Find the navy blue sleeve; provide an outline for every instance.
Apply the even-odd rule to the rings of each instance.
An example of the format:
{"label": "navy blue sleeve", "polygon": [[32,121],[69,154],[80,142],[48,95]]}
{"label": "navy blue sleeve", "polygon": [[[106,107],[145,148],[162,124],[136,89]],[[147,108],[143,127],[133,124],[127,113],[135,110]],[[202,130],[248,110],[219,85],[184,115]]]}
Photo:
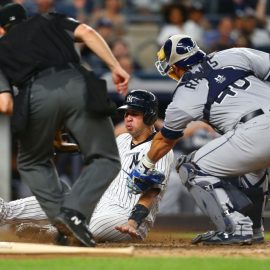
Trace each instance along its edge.
{"label": "navy blue sleeve", "polygon": [[183,136],[183,132],[181,131],[174,131],[170,130],[165,127],[163,127],[160,131],[163,136],[168,139],[177,139]]}

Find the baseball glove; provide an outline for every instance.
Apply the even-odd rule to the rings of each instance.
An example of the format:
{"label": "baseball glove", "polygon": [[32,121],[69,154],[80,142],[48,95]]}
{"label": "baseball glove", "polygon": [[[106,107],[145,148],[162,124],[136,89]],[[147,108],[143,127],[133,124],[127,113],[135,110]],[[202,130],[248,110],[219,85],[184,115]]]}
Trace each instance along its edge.
{"label": "baseball glove", "polygon": [[165,179],[165,175],[161,172],[157,171],[156,169],[152,169],[148,170],[146,174],[142,173],[137,169],[135,168],[130,174],[126,172],[128,176],[127,180],[127,184],[129,191],[129,193],[135,194],[139,194],[144,192],[152,188],[160,188],[163,184],[164,186],[163,182]]}
{"label": "baseball glove", "polygon": [[60,152],[69,152],[74,153],[72,152],[77,152],[79,151],[79,147],[76,143],[72,143],[67,140],[69,140],[68,133],[62,133],[64,132],[60,129],[56,131],[54,140],[53,144],[55,149]]}

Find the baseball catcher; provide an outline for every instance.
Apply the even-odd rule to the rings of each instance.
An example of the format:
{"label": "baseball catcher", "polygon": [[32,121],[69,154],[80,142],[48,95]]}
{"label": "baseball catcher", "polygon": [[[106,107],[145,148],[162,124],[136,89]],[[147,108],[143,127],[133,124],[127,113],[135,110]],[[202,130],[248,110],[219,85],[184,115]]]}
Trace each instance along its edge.
{"label": "baseball catcher", "polygon": [[[270,109],[269,105],[270,95],[269,87],[265,82],[270,81],[270,58],[268,53],[246,48],[234,48],[206,55],[191,37],[186,35],[173,35],[165,42],[158,53],[158,59],[156,66],[161,75],[170,77],[178,81],[172,100],[166,110],[164,126],[156,135],[153,140],[149,151],[141,160],[135,169],[143,175],[145,171],[144,167],[151,169],[159,159],[172,149],[181,138],[188,123],[198,120],[204,121],[211,125],[221,136],[208,143],[199,149],[189,161],[185,162],[180,166],[179,175],[200,208],[212,221],[216,227],[217,233],[207,235],[202,241],[208,244],[228,244],[235,243],[246,244],[263,237],[262,215],[268,189],[268,184],[266,168],[270,166],[270,146],[268,142],[270,134]],[[235,185],[229,185],[231,177],[245,175],[241,181],[241,190],[235,190]],[[253,207],[253,214],[258,213],[257,219],[247,214],[251,200],[257,206]],[[232,182],[236,182],[240,178],[236,177]]]}

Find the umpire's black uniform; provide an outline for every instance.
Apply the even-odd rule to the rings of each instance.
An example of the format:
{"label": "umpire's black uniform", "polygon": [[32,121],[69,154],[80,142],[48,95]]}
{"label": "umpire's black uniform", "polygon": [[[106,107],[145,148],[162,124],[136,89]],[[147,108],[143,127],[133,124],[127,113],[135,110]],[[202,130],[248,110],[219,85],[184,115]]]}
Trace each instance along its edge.
{"label": "umpire's black uniform", "polygon": [[[29,106],[21,106],[19,115],[24,114],[28,115],[28,121],[24,131],[20,131],[19,142],[18,168],[22,179],[27,183],[50,219],[55,223],[60,232],[67,235],[71,233],[85,245],[90,246],[94,245],[90,234],[85,233],[86,229],[84,221],[88,222],[98,200],[120,169],[120,163],[111,120],[106,116],[107,108],[96,113],[91,108],[87,109],[87,95],[97,89],[88,89],[101,83],[90,73],[87,80],[87,72],[82,70],[79,64],[79,58],[75,50],[73,32],[80,23],[62,15],[53,13],[44,15],[39,15],[25,20],[21,5],[14,4],[0,11],[0,23],[4,25],[11,22],[11,26],[7,24],[8,31],[0,40],[0,91],[9,91],[14,84],[20,91],[20,102],[29,100]],[[62,186],[52,161],[53,153],[53,142],[55,131],[63,125],[69,130],[76,140],[85,159],[85,166],[82,173],[73,186],[69,194],[64,194]],[[93,103],[98,103],[95,96],[90,98]],[[14,24],[11,17],[15,15]],[[101,104],[97,104],[99,110]]]}

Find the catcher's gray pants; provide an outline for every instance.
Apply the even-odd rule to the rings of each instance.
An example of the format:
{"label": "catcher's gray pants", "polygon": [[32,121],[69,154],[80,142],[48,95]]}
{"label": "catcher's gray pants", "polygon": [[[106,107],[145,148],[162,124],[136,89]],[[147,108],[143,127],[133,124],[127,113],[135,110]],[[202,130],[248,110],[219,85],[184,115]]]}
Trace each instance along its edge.
{"label": "catcher's gray pants", "polygon": [[265,114],[255,117],[247,122],[238,124],[238,126],[233,130],[228,132],[222,136],[208,143],[196,152],[194,160],[200,167],[205,172],[211,175],[223,177],[234,175],[241,175],[270,167],[270,145],[269,141],[270,131],[270,113],[268,110],[264,110]]}
{"label": "catcher's gray pants", "polygon": [[[245,175],[252,186],[255,185],[262,177],[265,171],[264,169],[270,166],[270,145],[269,141],[270,135],[270,114],[268,109],[264,109],[265,114],[256,117],[245,123],[240,124],[233,130],[228,132],[224,135],[210,142],[197,151],[193,160],[200,168],[204,172],[208,175],[206,180],[213,184],[219,181],[219,177],[222,177],[247,174]],[[216,189],[217,192],[222,204],[226,210],[229,199],[225,191],[221,189]],[[244,216],[239,213],[236,218],[236,222],[246,219]],[[205,180],[205,176],[196,176],[195,181],[198,182]],[[267,183],[263,183],[262,186],[266,192]]]}
{"label": "catcher's gray pants", "polygon": [[[80,73],[74,68],[71,68],[60,71],[42,73],[31,85],[30,112],[29,124],[25,133],[20,139],[19,144],[18,167],[21,177],[29,186],[49,218],[53,219],[59,212],[60,207],[62,206],[76,210],[80,212],[89,220],[96,204],[110,183],[116,176],[120,169],[120,163],[118,151],[114,136],[113,126],[110,118],[105,117],[101,118],[92,117],[85,111],[85,103],[86,85],[84,80]],[[81,174],[74,184],[69,194],[64,194],[61,182],[60,182],[52,160],[54,152],[53,147],[53,142],[55,131],[63,125],[69,130],[79,144],[82,155],[84,156],[85,164]]]}

